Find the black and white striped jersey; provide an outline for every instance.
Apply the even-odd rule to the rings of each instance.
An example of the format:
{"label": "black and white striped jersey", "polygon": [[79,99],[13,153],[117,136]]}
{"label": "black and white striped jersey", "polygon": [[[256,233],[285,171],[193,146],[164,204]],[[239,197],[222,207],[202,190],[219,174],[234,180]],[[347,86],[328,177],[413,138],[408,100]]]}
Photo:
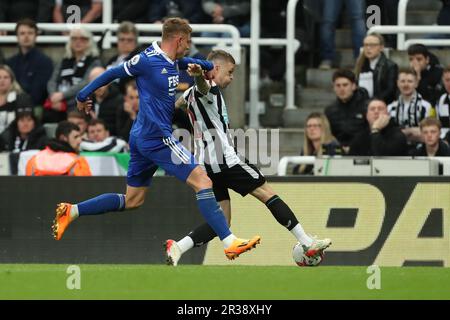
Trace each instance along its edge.
{"label": "black and white striped jersey", "polygon": [[424,100],[420,94],[417,91],[413,96],[410,102],[405,102],[400,95],[397,100],[388,105],[388,111],[391,116],[400,127],[418,127],[421,120],[432,115],[433,113],[433,107],[428,101]]}
{"label": "black and white striped jersey", "polygon": [[229,130],[229,122],[226,104],[218,87],[213,83],[209,91],[206,95],[201,94],[195,85],[185,91],[183,96],[187,104],[187,110],[194,134],[194,155],[197,162],[201,165],[205,166],[206,170],[216,173],[240,163],[240,159],[236,152],[231,134]]}
{"label": "black and white striped jersey", "polygon": [[442,126],[441,133],[441,138],[444,138],[447,133],[450,129],[450,98],[448,93],[444,93],[440,98],[436,106],[436,113],[437,117],[441,122]]}

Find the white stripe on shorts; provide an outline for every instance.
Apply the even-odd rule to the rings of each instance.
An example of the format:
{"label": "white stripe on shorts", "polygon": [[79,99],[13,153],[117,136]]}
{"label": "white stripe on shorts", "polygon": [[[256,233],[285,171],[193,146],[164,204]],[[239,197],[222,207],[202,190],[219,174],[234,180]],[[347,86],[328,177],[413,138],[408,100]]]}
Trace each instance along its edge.
{"label": "white stripe on shorts", "polygon": [[163,138],[163,140],[164,144],[168,146],[171,150],[182,162],[186,164],[189,163],[189,160],[186,155],[178,147],[178,149],[174,147],[173,141],[172,141],[168,138]]}
{"label": "white stripe on shorts", "polygon": [[245,164],[240,164],[242,168],[250,174],[254,179],[258,179],[259,178],[259,174],[253,169],[251,167],[244,163]]}

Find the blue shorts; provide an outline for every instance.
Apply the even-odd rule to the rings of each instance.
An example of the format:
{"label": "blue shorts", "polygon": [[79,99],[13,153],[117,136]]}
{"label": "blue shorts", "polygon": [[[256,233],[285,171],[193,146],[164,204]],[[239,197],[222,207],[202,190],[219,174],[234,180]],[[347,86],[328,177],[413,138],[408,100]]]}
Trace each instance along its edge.
{"label": "blue shorts", "polygon": [[159,166],[163,169],[170,175],[172,175],[185,183],[190,173],[198,166],[193,156],[179,141],[172,137],[167,137],[159,139],[146,139],[130,135],[129,143],[130,149],[130,160],[127,175],[127,185],[134,187],[149,187],[152,177]]}

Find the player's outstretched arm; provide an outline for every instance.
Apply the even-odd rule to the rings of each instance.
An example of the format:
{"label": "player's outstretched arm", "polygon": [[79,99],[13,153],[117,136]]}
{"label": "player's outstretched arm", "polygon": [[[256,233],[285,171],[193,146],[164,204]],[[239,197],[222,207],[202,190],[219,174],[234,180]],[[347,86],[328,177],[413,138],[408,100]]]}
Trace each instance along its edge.
{"label": "player's outstretched arm", "polygon": [[123,64],[118,66],[107,70],[92,81],[81,90],[76,97],[78,109],[87,111],[86,110],[89,106],[88,100],[90,95],[99,88],[108,84],[117,78],[121,78],[130,77],[125,70]]}
{"label": "player's outstretched arm", "polygon": [[206,80],[204,76],[204,72],[199,64],[189,64],[187,70],[188,74],[194,77],[195,82],[197,87],[197,90],[204,95],[205,95],[209,92],[210,88],[210,84]]}
{"label": "player's outstretched arm", "polygon": [[196,64],[200,65],[203,70],[208,71],[212,70],[214,67],[213,63],[210,61],[192,58],[186,57],[185,57],[178,60],[178,65],[181,71],[182,70],[187,70],[189,64]]}

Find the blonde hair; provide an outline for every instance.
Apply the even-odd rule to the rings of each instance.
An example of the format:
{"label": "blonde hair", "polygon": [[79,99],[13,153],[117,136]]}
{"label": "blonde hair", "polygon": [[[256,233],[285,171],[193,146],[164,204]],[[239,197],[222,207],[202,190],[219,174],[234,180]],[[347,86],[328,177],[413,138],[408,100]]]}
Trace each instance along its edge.
{"label": "blonde hair", "polygon": [[427,117],[420,122],[419,126],[421,130],[425,127],[431,126],[435,126],[439,128],[440,131],[442,127],[441,121],[439,119],[431,117]]}
{"label": "blonde hair", "polygon": [[[368,59],[365,57],[364,52],[365,51],[362,51],[359,56],[356,62],[355,69],[355,73],[357,78],[358,78],[365,63]],[[381,34],[377,33],[373,33],[368,35],[363,39],[365,39],[369,37],[373,37],[377,38],[381,46],[384,46],[385,44],[384,38]]]}
{"label": "blonde hair", "polygon": [[221,60],[232,63],[232,64],[236,64],[234,57],[229,53],[223,50],[219,49],[218,50],[214,50],[209,53],[207,59],[207,60],[212,61],[217,60]]}
{"label": "blonde hair", "polygon": [[20,85],[17,81],[14,73],[11,68],[7,65],[3,64],[4,65],[0,65],[0,70],[2,70],[6,71],[9,75],[11,79],[11,86],[7,93],[8,94],[14,91],[18,93],[22,93],[23,91],[23,90]]}
{"label": "blonde hair", "polygon": [[[92,33],[88,30],[82,27],[78,27],[73,29],[70,31],[70,38],[76,34],[80,33],[82,37],[88,38],[88,40],[89,44],[87,50],[86,48],[85,56],[92,55],[90,56],[97,57],[99,54],[99,52],[96,44],[93,37]],[[65,53],[64,58],[72,58],[73,56],[72,48],[71,47],[72,41],[73,40],[69,39],[65,47]]]}
{"label": "blonde hair", "polygon": [[162,32],[162,40],[168,40],[174,36],[179,34],[181,33],[187,35],[188,35],[192,33],[192,29],[188,23],[186,19],[178,18],[170,18],[166,19],[163,25]]}
{"label": "blonde hair", "polygon": [[[327,118],[323,113],[318,112],[314,112],[309,114],[305,122],[305,129],[309,120],[314,119],[318,119],[320,123],[322,132],[321,139],[321,145],[330,143],[337,139],[332,135],[329,122]],[[307,156],[310,155],[322,156],[322,147],[314,153],[314,147],[313,142],[309,139],[306,130],[305,132],[303,142],[303,155]],[[300,165],[300,173],[304,172],[306,168],[306,165]]]}

